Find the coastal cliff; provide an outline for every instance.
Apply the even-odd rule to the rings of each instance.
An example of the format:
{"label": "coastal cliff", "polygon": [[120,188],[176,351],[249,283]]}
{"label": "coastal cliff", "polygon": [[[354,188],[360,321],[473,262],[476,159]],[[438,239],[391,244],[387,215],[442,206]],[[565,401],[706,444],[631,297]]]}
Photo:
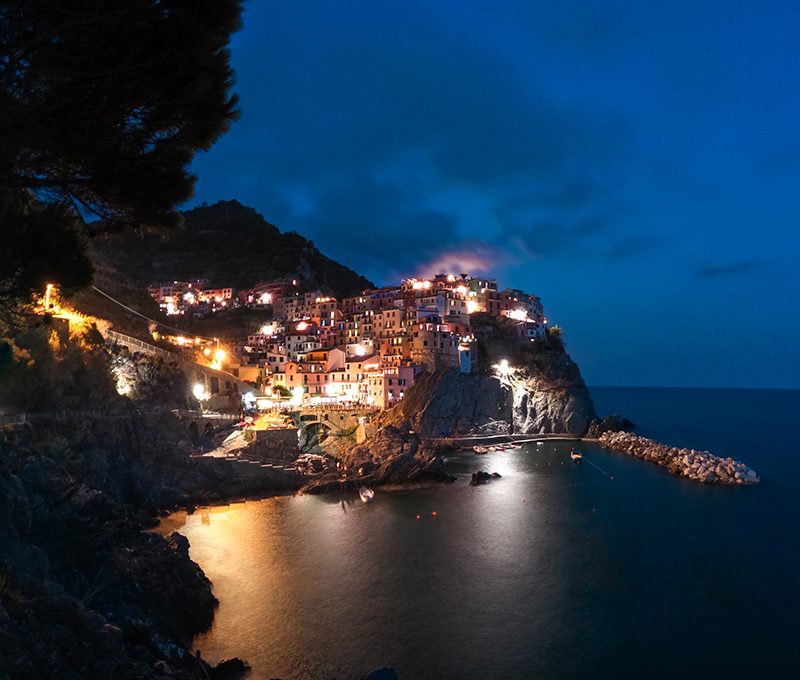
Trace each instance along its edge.
{"label": "coastal cliff", "polygon": [[584,382],[576,363],[565,353],[551,352],[532,357],[508,378],[513,396],[512,431],[519,434],[546,433],[562,433],[581,435],[585,432],[591,421],[597,417],[589,391]]}
{"label": "coastal cliff", "polygon": [[189,652],[192,636],[210,626],[216,604],[209,581],[189,556],[187,540],[176,534],[166,537],[147,531],[157,525],[157,510],[203,500],[206,490],[215,488],[215,477],[189,456],[188,432],[159,400],[150,399],[134,403],[116,394],[106,352],[78,337],[59,343],[42,328],[17,333],[13,342],[18,361],[0,367],[0,391],[9,406],[27,414],[22,422],[0,427],[0,665],[2,677],[88,677],[153,678],[168,675],[183,678],[226,678],[244,669],[239,661],[214,670]]}
{"label": "coastal cliff", "polygon": [[533,343],[517,335],[514,327],[509,321],[476,314],[473,326],[476,332],[476,360],[473,372],[467,374],[454,371],[439,371],[419,376],[402,401],[379,418],[379,425],[398,425],[407,421],[423,438],[473,434],[526,434],[559,433],[582,435],[597,416],[588,390],[577,365],[565,351],[560,335],[556,333],[546,340]]}
{"label": "coastal cliff", "polygon": [[[598,423],[591,398],[577,366],[557,340],[534,344],[520,339],[506,327],[495,327],[493,333],[484,333],[478,346],[479,355],[475,373],[463,373],[453,369],[420,374],[400,403],[374,417],[369,426],[367,439],[358,445],[329,438],[322,447],[339,462],[339,467],[312,480],[302,490],[307,493],[320,493],[359,486],[426,481],[454,481],[443,469],[434,439],[459,435],[559,433],[582,436],[593,423]],[[496,361],[509,363],[499,372]]]}
{"label": "coastal cliff", "polygon": [[528,366],[510,381],[483,374],[463,374],[456,371],[441,371],[420,376],[401,403],[389,410],[378,419],[379,424],[399,425],[407,421],[424,438],[474,434],[521,434],[562,433],[582,435],[596,416],[589,392],[582,380],[577,367],[567,355],[546,355]]}

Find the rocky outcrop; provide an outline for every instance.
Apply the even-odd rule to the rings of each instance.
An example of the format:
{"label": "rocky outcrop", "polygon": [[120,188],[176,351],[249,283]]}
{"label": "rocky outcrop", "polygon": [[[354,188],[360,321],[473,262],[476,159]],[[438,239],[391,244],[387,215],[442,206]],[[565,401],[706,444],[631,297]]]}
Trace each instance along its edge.
{"label": "rocky outcrop", "polygon": [[493,377],[474,374],[463,374],[456,371],[441,371],[421,375],[400,404],[381,415],[377,423],[398,426],[408,422],[412,430],[424,437],[437,437],[478,432],[506,433],[510,431],[513,414],[513,401],[511,389]]}
{"label": "rocky outcrop", "polygon": [[758,483],[760,479],[756,473],[744,464],[731,458],[723,458],[713,455],[707,451],[670,447],[640,436],[624,432],[605,432],[597,440],[603,445],[664,467],[674,474],[703,483],[738,485]]}
{"label": "rocky outcrop", "polygon": [[616,414],[613,414],[602,419],[597,418],[591,421],[585,435],[586,438],[593,439],[599,438],[603,433],[610,432],[615,432],[631,430],[636,428],[636,424],[631,421]]}
{"label": "rocky outcrop", "polygon": [[[208,579],[189,556],[187,539],[177,534],[165,537],[146,531],[157,523],[153,510],[175,502],[186,493],[196,494],[208,475],[185,455],[185,446],[179,446],[182,427],[167,414],[163,419],[156,416],[58,422],[37,421],[24,429],[0,431],[0,665],[6,677],[77,677],[154,678],[167,675],[186,679],[215,677],[212,668],[189,653],[192,636],[210,626],[216,604]],[[225,673],[239,667],[236,663],[226,666]]]}
{"label": "rocky outcrop", "polygon": [[512,432],[522,434],[559,433],[582,435],[596,415],[589,391],[582,378],[578,366],[566,353],[549,352],[531,356],[508,376],[513,392],[513,409]]}
{"label": "rocky outcrop", "polygon": [[430,481],[454,481],[454,478],[444,473],[442,458],[422,445],[418,434],[412,430],[408,423],[404,423],[399,427],[388,425],[382,426],[374,437],[359,445],[355,445],[337,455],[338,468],[332,467],[311,479],[301,491],[305,493],[320,493],[357,488],[364,485],[371,486]]}
{"label": "rocky outcrop", "polygon": [[500,474],[496,472],[491,473],[484,471],[477,471],[472,473],[470,481],[470,486],[476,486],[484,484],[492,480],[501,478]]}
{"label": "rocky outcrop", "polygon": [[420,376],[402,402],[382,415],[378,422],[397,426],[407,422],[424,438],[472,434],[512,434],[566,433],[581,435],[596,416],[589,392],[582,379],[577,366],[565,353],[548,352],[531,358],[505,378],[480,373],[464,374],[454,371],[441,371]]}

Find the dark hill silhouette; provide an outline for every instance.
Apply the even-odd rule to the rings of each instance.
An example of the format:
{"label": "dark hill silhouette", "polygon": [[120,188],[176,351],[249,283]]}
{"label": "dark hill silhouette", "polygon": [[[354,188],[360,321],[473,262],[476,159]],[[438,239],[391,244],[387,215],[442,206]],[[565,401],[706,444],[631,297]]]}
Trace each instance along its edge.
{"label": "dark hill silhouette", "polygon": [[128,278],[143,285],[151,281],[185,280],[198,277],[209,279],[213,287],[232,286],[239,289],[251,287],[260,281],[285,277],[300,279],[306,288],[318,288],[325,292],[340,296],[354,295],[367,288],[374,287],[369,280],[321,253],[311,241],[294,232],[282,232],[263,218],[257,211],[234,200],[201,206],[184,212],[184,227],[164,234],[139,230],[102,235],[94,239],[93,248],[96,254]]}

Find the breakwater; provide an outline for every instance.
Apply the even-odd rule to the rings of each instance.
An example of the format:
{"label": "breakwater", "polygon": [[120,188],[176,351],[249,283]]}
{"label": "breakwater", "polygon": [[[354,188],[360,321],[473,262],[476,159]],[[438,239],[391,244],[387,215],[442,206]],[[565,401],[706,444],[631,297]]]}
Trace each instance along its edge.
{"label": "breakwater", "polygon": [[664,467],[674,474],[703,483],[738,485],[758,483],[760,479],[756,473],[746,465],[729,457],[723,458],[704,451],[666,446],[650,439],[627,432],[604,432],[597,441],[602,445]]}

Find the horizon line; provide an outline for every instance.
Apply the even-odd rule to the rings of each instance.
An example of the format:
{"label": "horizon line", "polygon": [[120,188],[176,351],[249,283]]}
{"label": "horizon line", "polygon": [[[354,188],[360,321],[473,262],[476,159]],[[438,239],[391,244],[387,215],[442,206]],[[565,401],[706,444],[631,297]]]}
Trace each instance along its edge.
{"label": "horizon line", "polygon": [[606,388],[623,389],[704,389],[713,390],[717,389],[738,390],[770,390],[793,391],[800,391],[800,386],[794,387],[779,387],[757,386],[711,386],[689,385],[587,385],[588,389]]}

